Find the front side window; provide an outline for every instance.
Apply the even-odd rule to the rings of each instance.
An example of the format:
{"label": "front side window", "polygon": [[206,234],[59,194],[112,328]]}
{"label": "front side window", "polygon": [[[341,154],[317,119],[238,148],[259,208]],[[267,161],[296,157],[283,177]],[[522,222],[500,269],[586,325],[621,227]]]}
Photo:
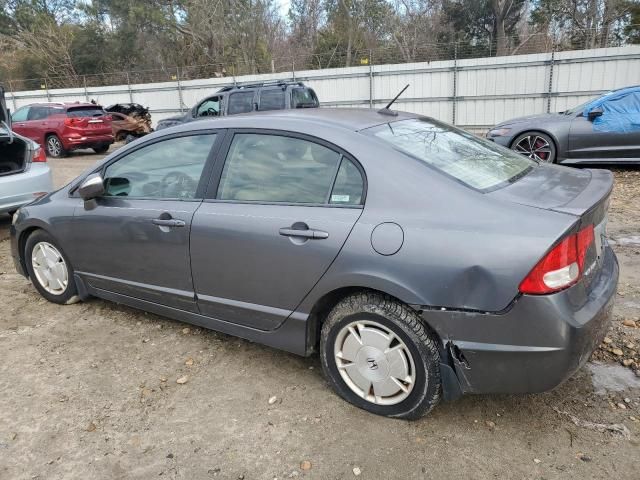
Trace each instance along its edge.
{"label": "front side window", "polygon": [[220,101],[219,97],[213,97],[206,100],[199,105],[197,112],[197,117],[218,116],[220,111]]}
{"label": "front side window", "polygon": [[12,121],[15,122],[22,122],[27,120],[30,108],[31,107],[25,107],[18,109],[12,116]]}
{"label": "front side window", "polygon": [[203,169],[216,138],[216,134],[204,134],[170,139],[144,147],[129,154],[107,167],[104,172],[105,190],[105,196],[116,196],[140,198],[187,199],[194,199]]}
{"label": "front side window", "polygon": [[275,89],[271,89],[261,90],[260,93],[259,110],[261,111],[285,109],[285,92],[280,88]]}
{"label": "front side window", "polygon": [[247,113],[253,111],[253,102],[254,92],[238,92],[232,93],[229,97],[229,101],[228,114],[231,115],[236,114]]}
{"label": "front side window", "polygon": [[424,163],[473,188],[486,191],[500,187],[514,181],[531,170],[537,164],[532,160],[463,131],[432,120],[414,118],[390,123],[370,128],[364,131],[390,144],[397,150]]}
{"label": "front side window", "polygon": [[341,155],[326,147],[307,140],[276,135],[247,133],[235,135],[229,150],[218,189],[217,198],[223,200],[321,204],[327,203],[340,163]]}
{"label": "front side window", "polygon": [[45,106],[35,106],[30,109],[27,119],[31,121],[32,120],[42,120],[47,118],[49,114],[49,108]]}

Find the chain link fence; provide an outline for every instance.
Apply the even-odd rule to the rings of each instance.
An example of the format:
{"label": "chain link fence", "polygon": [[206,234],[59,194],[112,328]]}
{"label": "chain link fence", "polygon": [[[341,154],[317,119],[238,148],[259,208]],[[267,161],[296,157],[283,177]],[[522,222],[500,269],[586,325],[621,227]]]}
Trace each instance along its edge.
{"label": "chain link fence", "polygon": [[409,44],[397,44],[370,49],[364,48],[347,50],[337,48],[327,53],[291,53],[255,60],[235,60],[223,63],[211,63],[199,65],[163,67],[158,69],[125,71],[26,79],[10,79],[6,82],[10,91],[45,90],[67,88],[86,88],[119,85],[183,81],[212,78],[228,78],[232,81],[237,76],[270,73],[287,73],[288,77],[296,78],[296,71],[359,66],[397,64],[463,59],[542,53],[622,46],[634,42],[620,35],[587,30],[579,32],[579,35],[551,36],[547,34],[531,34],[504,38],[500,42],[493,40],[482,42],[445,42],[415,45]]}

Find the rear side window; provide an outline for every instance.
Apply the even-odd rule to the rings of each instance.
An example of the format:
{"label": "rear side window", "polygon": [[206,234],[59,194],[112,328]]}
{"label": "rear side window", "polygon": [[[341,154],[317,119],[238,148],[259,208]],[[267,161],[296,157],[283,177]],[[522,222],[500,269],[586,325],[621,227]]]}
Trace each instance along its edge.
{"label": "rear side window", "polygon": [[260,93],[259,109],[260,111],[285,109],[285,92],[280,88],[275,89],[261,90]]}
{"label": "rear side window", "polygon": [[341,155],[326,147],[307,140],[276,135],[258,134],[236,134],[234,138],[227,157],[218,189],[217,198],[223,200],[321,204],[326,204],[340,164]]}
{"label": "rear side window", "polygon": [[422,162],[475,189],[486,191],[498,188],[516,180],[527,173],[537,163],[532,160],[463,131],[432,120],[416,118],[394,122],[374,127],[364,131],[377,137],[390,144],[399,151]]}
{"label": "rear side window", "polygon": [[364,184],[362,175],[359,169],[349,160],[343,157],[333,188],[330,199],[330,204],[355,205],[361,205],[363,200]]}
{"label": "rear side window", "polygon": [[247,113],[253,111],[253,102],[254,92],[237,92],[231,94],[229,98],[229,102],[228,113],[230,115],[236,114]]}
{"label": "rear side window", "polygon": [[93,117],[105,115],[106,113],[101,107],[97,106],[94,107],[90,106],[85,106],[81,107],[72,107],[67,109],[67,117],[72,118]]}
{"label": "rear side window", "polygon": [[300,87],[298,88],[293,88],[291,92],[292,96],[292,100],[291,102],[292,108],[314,108],[319,107],[319,102],[315,93],[312,89],[308,88]]}

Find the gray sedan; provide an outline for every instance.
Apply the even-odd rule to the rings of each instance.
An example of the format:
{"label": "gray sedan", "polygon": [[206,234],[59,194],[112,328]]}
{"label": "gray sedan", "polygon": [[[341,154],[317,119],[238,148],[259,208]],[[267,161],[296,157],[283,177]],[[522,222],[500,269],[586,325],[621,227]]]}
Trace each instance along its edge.
{"label": "gray sedan", "polygon": [[569,164],[640,163],[640,87],[628,87],[610,92],[602,96],[562,112],[527,116],[513,119],[498,124],[488,132],[487,138],[532,159],[545,162]]}
{"label": "gray sedan", "polygon": [[434,408],[441,398],[452,400],[464,393],[539,392],[551,389],[572,375],[589,357],[608,327],[618,276],[618,263],[604,236],[612,178],[608,171],[570,169],[537,162],[429,118],[386,110],[315,109],[282,111],[190,123],[153,133],[113,153],[65,187],[18,211],[12,229],[12,253],[17,270],[30,278],[42,296],[61,305],[96,296],[303,355],[319,352],[326,377],[338,394],[359,407],[380,415],[414,419]]}
{"label": "gray sedan", "polygon": [[20,207],[53,190],[53,186],[51,172],[46,162],[46,156],[44,151],[38,144],[11,131],[9,118],[4,99],[4,90],[0,86],[0,213],[11,213]]}

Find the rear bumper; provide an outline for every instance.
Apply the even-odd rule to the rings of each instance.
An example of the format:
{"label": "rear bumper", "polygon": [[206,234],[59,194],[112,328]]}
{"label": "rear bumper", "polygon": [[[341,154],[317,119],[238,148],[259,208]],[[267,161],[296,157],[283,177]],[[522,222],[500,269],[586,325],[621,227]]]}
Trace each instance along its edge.
{"label": "rear bumper", "polygon": [[67,135],[63,136],[62,141],[63,145],[66,150],[73,150],[77,149],[98,147],[104,145],[109,145],[114,143],[114,137],[112,133],[107,134],[97,135]]}
{"label": "rear bumper", "polygon": [[50,169],[46,163],[32,163],[26,172],[10,175],[0,177],[0,213],[8,212],[17,209],[21,206],[31,202],[37,198],[42,193],[50,193],[53,189],[53,183]]}
{"label": "rear bumper", "polygon": [[602,269],[588,292],[583,284],[578,284],[566,290],[552,295],[536,296],[522,295],[507,312],[499,314],[469,312],[425,311],[422,316],[439,334],[443,341],[443,348],[449,364],[453,365],[462,393],[537,393],[552,389],[566,380],[582,366],[601,342],[609,326],[619,273],[617,259],[610,247],[605,247]]}

